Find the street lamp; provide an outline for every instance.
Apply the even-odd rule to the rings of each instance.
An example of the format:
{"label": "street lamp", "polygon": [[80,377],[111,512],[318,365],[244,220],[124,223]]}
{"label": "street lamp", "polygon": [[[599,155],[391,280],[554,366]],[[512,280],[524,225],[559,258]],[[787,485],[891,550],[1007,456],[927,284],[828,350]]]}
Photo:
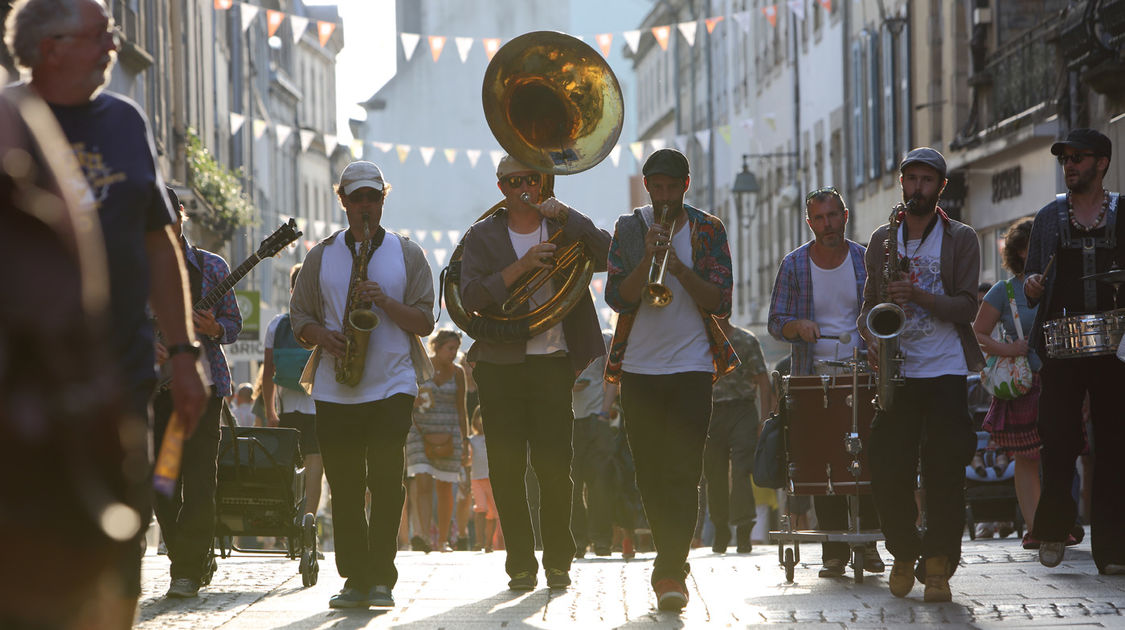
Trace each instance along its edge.
{"label": "street lamp", "polygon": [[745,296],[749,286],[747,277],[742,273],[743,259],[747,257],[748,251],[744,246],[743,237],[747,226],[743,226],[743,195],[748,194],[755,194],[761,190],[754,174],[749,171],[748,164],[749,154],[742,154],[742,170],[736,176],[731,191],[734,197],[735,205],[735,228],[737,235],[736,245],[738,249],[737,266],[737,275],[743,288],[739,292],[740,297],[739,302],[740,306],[745,305]]}

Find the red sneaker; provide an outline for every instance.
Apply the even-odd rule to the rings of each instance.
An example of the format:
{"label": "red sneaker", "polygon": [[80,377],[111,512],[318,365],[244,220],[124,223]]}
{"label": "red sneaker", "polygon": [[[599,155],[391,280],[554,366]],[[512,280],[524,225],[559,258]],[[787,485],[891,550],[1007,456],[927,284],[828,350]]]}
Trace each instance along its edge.
{"label": "red sneaker", "polygon": [[681,611],[686,605],[688,600],[688,596],[685,585],[679,581],[671,579],[664,579],[656,582],[654,589],[658,602],[658,609],[664,611]]}

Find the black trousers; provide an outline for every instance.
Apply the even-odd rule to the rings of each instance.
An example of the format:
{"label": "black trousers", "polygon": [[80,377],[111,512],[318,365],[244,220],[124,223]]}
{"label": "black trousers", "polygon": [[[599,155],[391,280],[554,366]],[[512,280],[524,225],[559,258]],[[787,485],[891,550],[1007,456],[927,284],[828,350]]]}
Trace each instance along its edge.
{"label": "black trousers", "polygon": [[752,398],[714,403],[704,453],[704,470],[710,519],[716,530],[716,537],[719,530],[728,529],[731,524],[737,527],[753,527],[756,520],[756,509],[751,480],[757,437],[759,416],[756,403]]}
{"label": "black trousers", "polygon": [[1077,507],[1071,493],[1076,459],[1084,447],[1081,410],[1086,393],[1090,395],[1090,414],[1092,422],[1091,443],[1094,459],[1091,526],[1091,549],[1096,564],[1101,571],[1108,564],[1125,564],[1125,468],[1116,460],[1125,444],[1125,365],[1113,356],[1045,360],[1040,374],[1042,388],[1039,400],[1038,427],[1042,444],[1041,453],[1043,480],[1041,495],[1035,515],[1033,536],[1044,541],[1064,541],[1076,519]]}
{"label": "black trousers", "polygon": [[568,357],[527,356],[524,363],[507,365],[479,362],[473,372],[478,388],[488,451],[490,479],[506,544],[506,570],[511,576],[524,571],[536,573],[539,567],[534,554],[535,543],[525,481],[529,454],[540,491],[540,522],[544,568],[569,570],[576,549],[570,522],[573,486],[571,476],[573,412],[571,390],[575,377]]}
{"label": "black trousers", "polygon": [[657,553],[651,578],[653,584],[664,579],[684,580],[689,570],[686,562],[694,532],[699,501],[699,486],[702,476],[703,454],[712,408],[712,374],[705,372],[691,372],[661,375],[642,375],[625,372],[621,380],[621,399],[626,429],[635,464],[637,482]]}
{"label": "black trousers", "polygon": [[[358,404],[344,404],[316,401],[317,433],[326,478],[330,486],[337,568],[340,575],[348,579],[349,587],[366,588],[375,585],[395,586],[398,576],[394,562],[397,552],[397,536],[405,495],[403,481],[405,440],[412,423],[414,397],[406,394],[395,394],[386,399]],[[371,492],[372,502],[369,519],[365,506],[366,490]]]}
{"label": "black trousers", "polygon": [[[950,567],[956,567],[960,557],[962,535],[965,523],[964,470],[975,450],[976,438],[968,412],[966,376],[946,375],[932,378],[907,379],[896,391],[893,405],[889,412],[877,412],[872,427],[869,463],[872,475],[872,489],[888,551],[898,560],[907,561],[942,556],[949,557]],[[926,532],[920,537],[916,528],[917,509],[914,497],[914,483],[920,454],[925,492]]]}
{"label": "black trousers", "polygon": [[573,535],[579,549],[591,544],[608,549],[612,541],[612,513],[614,493],[614,480],[613,459],[615,455],[616,445],[612,428],[597,416],[590,416],[583,418],[575,419],[573,434],[573,457],[572,476],[574,485],[571,518]]}
{"label": "black trousers", "polygon": [[[840,495],[826,496],[813,496],[813,504],[818,523],[818,528],[824,530],[844,530],[848,528],[849,511],[847,497]],[[861,529],[873,529],[878,527],[879,520],[873,497],[869,494],[865,494],[858,497],[859,505],[859,520]],[[824,542],[822,546],[822,560],[833,559],[848,560],[850,553],[849,543],[839,542]]]}
{"label": "black trousers", "polygon": [[[209,564],[212,553],[216,514],[217,456],[220,437],[219,427],[222,398],[212,395],[195,431],[184,443],[180,477],[170,498],[158,492],[154,493],[154,509],[168,551],[171,579],[188,578],[199,581]],[[155,446],[159,450],[173,407],[170,389],[156,394],[153,402],[155,422],[154,427]]]}

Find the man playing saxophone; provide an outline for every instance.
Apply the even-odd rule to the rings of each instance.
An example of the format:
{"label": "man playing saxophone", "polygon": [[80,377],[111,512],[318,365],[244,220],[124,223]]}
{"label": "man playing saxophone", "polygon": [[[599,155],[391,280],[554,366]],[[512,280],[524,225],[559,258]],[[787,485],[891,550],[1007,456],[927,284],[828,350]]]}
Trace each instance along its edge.
{"label": "man playing saxophone", "polygon": [[[344,169],[336,192],[347,217],[348,228],[333,234],[310,249],[296,283],[290,303],[292,327],[300,344],[314,350],[301,380],[316,402],[317,430],[325,474],[331,488],[338,572],[346,579],[343,589],[329,600],[333,609],[394,605],[392,590],[396,581],[397,531],[405,495],[402,480],[405,444],[419,383],[430,377],[433,369],[418,337],[432,332],[434,293],[431,271],[421,246],[380,226],[385,198],[390,189],[377,165],[357,160]],[[365,490],[370,490],[374,503],[369,521],[365,508]]]}
{"label": "man playing saxophone", "polygon": [[[950,218],[936,205],[946,182],[946,164],[941,154],[930,148],[916,148],[900,164],[900,181],[905,208],[894,215],[901,222],[895,235],[884,224],[872,234],[865,258],[867,277],[857,326],[867,343],[869,360],[879,371],[879,379],[887,378],[890,366],[878,365],[880,340],[868,329],[867,315],[874,307],[888,300],[903,308],[906,320],[899,337],[903,383],[895,386],[891,403],[877,412],[872,426],[870,456],[872,488],[887,548],[895,559],[888,585],[893,595],[904,598],[912,589],[916,578],[925,583],[924,600],[930,602],[951,601],[949,578],[959,563],[964,517],[964,469],[974,452],[975,438],[968,413],[966,375],[980,370],[985,362],[970,325],[977,310],[980,255],[976,232],[971,227]],[[920,454],[928,525],[922,537],[915,527],[917,512],[913,489]]]}

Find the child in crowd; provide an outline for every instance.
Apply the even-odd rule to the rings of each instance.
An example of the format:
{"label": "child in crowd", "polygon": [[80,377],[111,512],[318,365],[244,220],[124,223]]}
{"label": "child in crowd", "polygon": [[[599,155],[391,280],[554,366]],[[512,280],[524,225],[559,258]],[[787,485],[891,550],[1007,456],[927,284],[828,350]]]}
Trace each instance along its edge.
{"label": "child in crowd", "polygon": [[478,406],[473,412],[471,423],[472,433],[470,437],[471,461],[471,483],[474,505],[475,530],[477,539],[477,548],[482,547],[486,553],[492,552],[494,548],[502,545],[502,534],[498,526],[498,514],[489,479],[487,452],[481,411]]}

